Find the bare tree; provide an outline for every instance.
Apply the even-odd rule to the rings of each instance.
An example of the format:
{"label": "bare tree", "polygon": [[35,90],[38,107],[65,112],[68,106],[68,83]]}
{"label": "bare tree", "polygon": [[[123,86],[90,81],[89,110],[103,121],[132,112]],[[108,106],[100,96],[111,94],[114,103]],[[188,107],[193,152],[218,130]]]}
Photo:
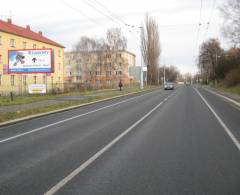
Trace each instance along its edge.
{"label": "bare tree", "polygon": [[220,12],[221,11],[224,18],[225,19],[223,29],[222,27],[222,31],[226,38],[230,40],[235,46],[240,46],[240,0],[228,0],[228,2],[220,8]]}
{"label": "bare tree", "polygon": [[109,48],[109,50],[114,51],[125,50],[127,47],[127,41],[126,37],[122,34],[121,28],[110,28],[112,29],[108,29],[107,32],[106,38],[107,44]]}
{"label": "bare tree", "polygon": [[[113,77],[115,81],[120,81],[122,76],[123,69],[122,69],[125,62],[124,58],[121,57],[121,51],[124,51],[127,47],[127,40],[125,36],[123,34],[121,30],[121,28],[112,28],[107,30],[106,39],[107,46],[106,55],[106,59],[105,57],[106,62],[109,66],[108,65],[108,70],[112,73],[112,77]],[[115,85],[117,84],[116,82]]]}
{"label": "bare tree", "polygon": [[148,14],[147,13],[145,20],[145,22],[142,28],[141,35],[141,51],[143,58],[144,62],[147,66],[148,67],[147,74],[147,83],[150,84],[157,84],[158,82],[159,59],[161,51],[159,35],[158,25],[155,19],[152,18],[148,16]]}
{"label": "bare tree", "polygon": [[125,50],[127,46],[127,41],[126,37],[122,33],[121,28],[110,28],[106,34],[106,38],[97,39],[95,38],[90,38],[85,36],[81,37],[80,41],[76,44],[74,48],[75,54],[75,60],[81,68],[83,75],[89,75],[85,78],[84,82],[90,83],[94,83],[96,80],[100,80],[102,83],[101,74],[107,74],[106,72],[110,73],[114,80],[120,80],[121,78],[122,69],[123,61],[125,61],[121,57],[121,51]]}
{"label": "bare tree", "polygon": [[220,42],[216,39],[210,39],[207,41],[202,43],[201,48],[200,46],[199,61],[198,65],[202,75],[205,79],[205,80],[207,84],[209,80],[214,80],[217,78],[216,75],[216,71],[218,64],[218,57],[222,55],[223,51],[220,46]]}
{"label": "bare tree", "polygon": [[174,66],[169,66],[171,67],[164,67],[166,68],[160,67],[159,70],[159,80],[162,80],[163,82],[164,72],[164,68],[165,70],[165,76],[166,81],[171,82],[176,82],[177,80],[181,75],[178,69]]}
{"label": "bare tree", "polygon": [[84,78],[84,82],[90,84],[93,79],[95,76],[97,67],[95,63],[93,55],[99,59],[97,60],[101,59],[101,52],[105,49],[107,48],[105,41],[102,39],[95,39],[84,36],[85,37],[81,37],[80,41],[75,45],[74,52],[74,58],[77,63],[77,64],[83,73],[84,71],[84,75],[88,75]]}

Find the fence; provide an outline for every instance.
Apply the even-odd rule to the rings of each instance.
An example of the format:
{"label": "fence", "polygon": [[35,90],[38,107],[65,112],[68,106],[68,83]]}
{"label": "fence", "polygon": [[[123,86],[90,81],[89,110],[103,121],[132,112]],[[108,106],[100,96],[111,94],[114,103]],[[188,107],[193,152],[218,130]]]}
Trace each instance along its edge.
{"label": "fence", "polygon": [[[68,93],[69,92],[82,92],[88,90],[107,89],[111,89],[118,88],[118,82],[106,83],[60,83],[56,82],[58,83],[47,83],[46,86],[46,90],[48,94]],[[3,82],[0,86],[0,95],[5,96],[10,96],[11,92],[15,95],[24,95],[28,94],[28,85],[30,84],[20,85],[5,85]],[[139,83],[133,82],[135,83],[130,83],[123,86],[124,87],[134,87],[139,86]]]}

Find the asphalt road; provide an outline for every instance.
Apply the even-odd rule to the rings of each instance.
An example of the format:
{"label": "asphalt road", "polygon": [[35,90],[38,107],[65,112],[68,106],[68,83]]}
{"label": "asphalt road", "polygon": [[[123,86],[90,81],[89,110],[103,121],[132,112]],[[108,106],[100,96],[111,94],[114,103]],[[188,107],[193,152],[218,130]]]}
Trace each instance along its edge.
{"label": "asphalt road", "polygon": [[240,195],[240,109],[217,96],[201,88],[195,89],[191,86],[182,86],[173,91],[156,90],[152,92],[142,93],[86,106],[76,109],[35,119],[0,128],[0,194],[59,194],[108,195],[129,195],[190,194],[214,194],[219,195],[223,194]]}

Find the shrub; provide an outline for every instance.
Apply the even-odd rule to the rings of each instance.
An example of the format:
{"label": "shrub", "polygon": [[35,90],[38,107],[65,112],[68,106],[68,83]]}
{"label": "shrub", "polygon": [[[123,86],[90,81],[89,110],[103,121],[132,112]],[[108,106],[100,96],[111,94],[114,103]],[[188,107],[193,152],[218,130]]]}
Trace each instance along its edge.
{"label": "shrub", "polygon": [[228,72],[224,80],[224,84],[228,87],[236,86],[236,85],[240,84],[240,68],[235,68]]}

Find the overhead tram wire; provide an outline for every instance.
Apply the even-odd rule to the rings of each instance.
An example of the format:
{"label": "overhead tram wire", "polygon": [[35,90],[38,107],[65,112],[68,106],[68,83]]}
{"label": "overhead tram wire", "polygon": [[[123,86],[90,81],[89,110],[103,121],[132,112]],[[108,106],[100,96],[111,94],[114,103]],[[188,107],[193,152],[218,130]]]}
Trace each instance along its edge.
{"label": "overhead tram wire", "polygon": [[83,0],[81,1],[90,7],[98,12],[102,15],[106,17],[114,23],[118,25],[122,25],[120,23],[110,16],[106,14],[98,8],[87,1],[85,0]]}
{"label": "overhead tram wire", "polygon": [[200,2],[200,7],[199,20],[197,32],[197,47],[199,47],[199,40],[200,32],[202,24],[201,22],[202,16],[202,8],[203,0],[200,0],[201,4]]}
{"label": "overhead tram wire", "polygon": [[124,25],[127,27],[135,28],[133,27],[135,26],[126,23],[124,20],[112,11],[102,3],[97,0],[91,0],[93,1],[104,9],[109,12],[111,16],[115,18],[115,19],[119,21]]}
{"label": "overhead tram wire", "polygon": [[66,5],[66,6],[70,8],[76,12],[80,14],[84,17],[91,21],[93,23],[98,25],[96,26],[98,26],[104,29],[105,30],[107,29],[102,25],[92,18],[88,16],[79,9],[75,7],[63,0],[60,0],[60,2],[61,2]]}
{"label": "overhead tram wire", "polygon": [[208,20],[206,29],[204,34],[204,38],[205,38],[207,34],[210,27],[212,21],[213,13],[216,7],[216,0],[213,0],[213,2],[210,14],[209,20]]}
{"label": "overhead tram wire", "polygon": [[95,2],[100,6],[110,13],[111,15],[125,25],[126,25],[125,21],[122,19],[117,15],[113,12],[107,7],[97,0],[92,0]]}
{"label": "overhead tram wire", "polygon": [[[122,24],[123,22],[124,27],[128,28],[125,26],[132,26],[130,27],[134,28],[134,26],[129,25],[122,21],[117,21],[115,20],[119,20],[113,17],[114,16],[107,15],[101,10],[92,4],[86,1],[87,0],[82,0],[82,1],[93,9],[100,13],[102,15],[106,17],[113,22],[119,25],[123,25],[119,23],[121,22]],[[130,33],[134,32],[132,31],[128,29],[127,29]],[[136,36],[133,37],[139,39],[138,35]],[[93,3],[92,0],[91,2]],[[103,7],[102,5],[101,7]]]}
{"label": "overhead tram wire", "polygon": [[[200,51],[199,40],[200,32],[202,24],[201,25],[202,15],[202,8],[203,0],[200,0],[200,7],[199,18],[198,22],[197,37],[196,42],[197,52],[196,56],[199,56],[199,49]],[[198,57],[197,59],[196,57],[196,63],[197,61]],[[196,64],[198,64],[197,62]]]}
{"label": "overhead tram wire", "polygon": [[[119,25],[123,25],[130,33],[136,32],[131,29],[136,28],[135,27],[135,26],[127,24],[127,23],[113,12],[108,8],[104,5],[98,1],[96,0],[94,0],[90,1],[94,4],[91,4],[85,0],[81,0],[83,1],[97,11],[101,14],[110,19],[113,21],[114,19]],[[105,12],[98,10],[100,5],[101,9],[104,9]],[[106,12],[110,13],[108,14],[110,15],[106,15],[105,13]],[[136,34],[134,35],[137,36],[138,39],[138,34]],[[129,28],[130,26],[131,28],[130,30]],[[97,4],[98,8],[96,6]]]}

